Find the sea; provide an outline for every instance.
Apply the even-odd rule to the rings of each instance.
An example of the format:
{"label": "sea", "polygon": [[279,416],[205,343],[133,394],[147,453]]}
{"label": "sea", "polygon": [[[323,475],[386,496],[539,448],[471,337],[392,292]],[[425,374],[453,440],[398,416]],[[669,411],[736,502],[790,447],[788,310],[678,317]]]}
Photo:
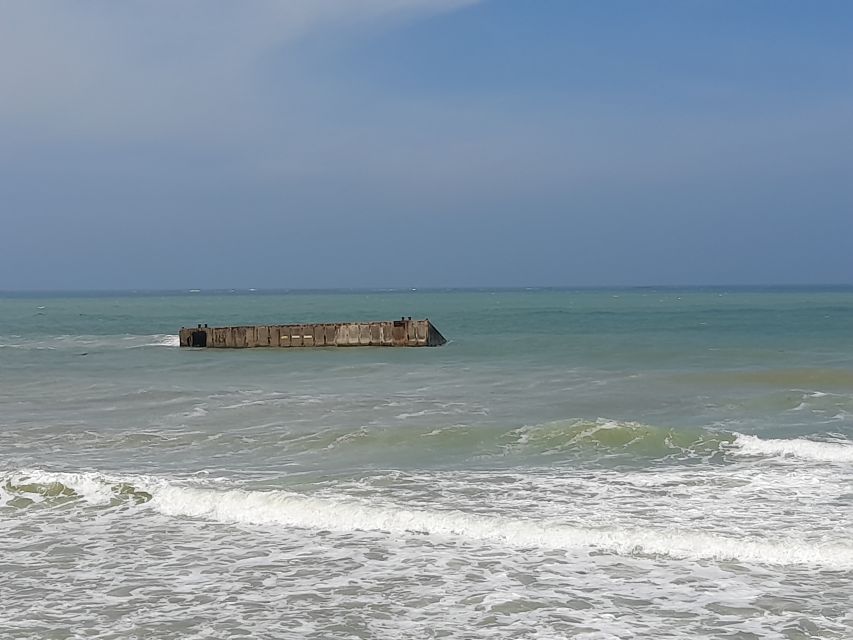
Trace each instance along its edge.
{"label": "sea", "polygon": [[[853,638],[853,288],[638,288],[557,290],[207,291],[0,295],[0,639],[410,639]],[[439,348],[191,349],[177,346],[181,326],[384,320],[428,317],[449,341]]]}

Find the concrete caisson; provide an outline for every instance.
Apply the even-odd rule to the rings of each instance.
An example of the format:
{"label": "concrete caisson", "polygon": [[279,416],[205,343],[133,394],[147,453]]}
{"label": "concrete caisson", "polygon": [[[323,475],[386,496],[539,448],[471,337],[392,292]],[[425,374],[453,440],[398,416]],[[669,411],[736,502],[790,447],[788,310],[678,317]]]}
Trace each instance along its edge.
{"label": "concrete caisson", "polygon": [[447,341],[428,319],[416,320],[404,317],[396,321],[349,323],[327,323],[210,327],[206,325],[181,329],[179,335],[181,347],[214,348],[250,348],[273,347],[278,348],[343,346],[406,347],[441,346]]}

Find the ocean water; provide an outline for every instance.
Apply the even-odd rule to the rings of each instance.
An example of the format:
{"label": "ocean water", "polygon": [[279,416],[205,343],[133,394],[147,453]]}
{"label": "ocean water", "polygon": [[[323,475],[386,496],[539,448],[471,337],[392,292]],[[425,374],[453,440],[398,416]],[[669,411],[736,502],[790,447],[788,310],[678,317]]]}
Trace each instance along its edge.
{"label": "ocean water", "polygon": [[[632,290],[437,291],[304,293],[246,292],[0,297],[0,638],[588,638],[853,638],[853,289],[636,289]],[[400,316],[430,317],[450,342],[436,349],[192,350],[176,346],[181,325],[394,319]]]}

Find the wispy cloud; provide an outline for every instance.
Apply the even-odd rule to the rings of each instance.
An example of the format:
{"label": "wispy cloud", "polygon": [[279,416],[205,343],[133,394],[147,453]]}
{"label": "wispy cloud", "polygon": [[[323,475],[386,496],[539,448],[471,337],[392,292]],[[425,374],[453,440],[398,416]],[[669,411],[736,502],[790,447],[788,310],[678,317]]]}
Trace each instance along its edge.
{"label": "wispy cloud", "polygon": [[[287,59],[291,48],[303,41],[343,39],[354,31],[375,28],[473,4],[476,0],[157,0],[90,0],[82,3],[63,0],[0,0],[0,126],[37,129],[46,135],[123,136],[167,135],[206,128],[235,115],[244,120],[253,116],[258,83],[271,81],[259,72],[266,57],[277,55]],[[278,82],[288,83],[287,74],[300,75],[299,65],[294,60],[278,67]]]}

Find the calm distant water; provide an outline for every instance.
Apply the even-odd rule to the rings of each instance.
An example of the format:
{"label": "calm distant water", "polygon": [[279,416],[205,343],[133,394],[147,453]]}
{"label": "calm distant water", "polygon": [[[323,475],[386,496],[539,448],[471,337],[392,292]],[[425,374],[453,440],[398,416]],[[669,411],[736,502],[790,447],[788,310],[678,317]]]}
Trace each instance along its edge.
{"label": "calm distant water", "polygon": [[[248,293],[0,298],[0,638],[677,638],[852,638],[853,623],[853,289],[792,290],[634,290],[323,293]],[[437,349],[193,350],[176,347],[180,326],[392,319],[400,316],[429,317],[450,341]]]}

